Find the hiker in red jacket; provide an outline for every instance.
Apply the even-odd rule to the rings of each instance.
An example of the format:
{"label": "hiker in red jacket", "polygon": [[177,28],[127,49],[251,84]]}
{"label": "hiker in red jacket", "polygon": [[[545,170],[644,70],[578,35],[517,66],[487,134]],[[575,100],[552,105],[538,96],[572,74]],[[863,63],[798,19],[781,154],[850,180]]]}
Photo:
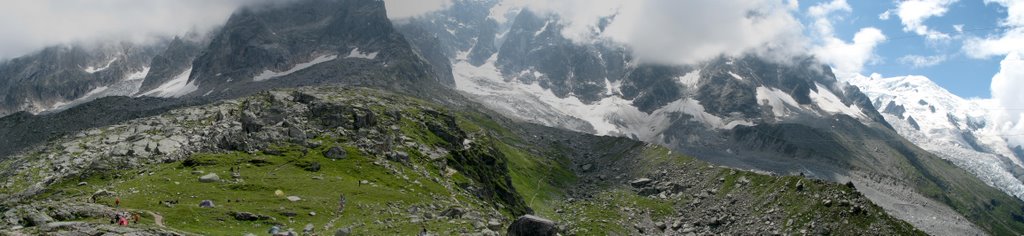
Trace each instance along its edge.
{"label": "hiker in red jacket", "polygon": [[127,217],[124,216],[124,214],[119,214],[118,219],[118,225],[125,226],[129,225],[128,224],[128,220]]}

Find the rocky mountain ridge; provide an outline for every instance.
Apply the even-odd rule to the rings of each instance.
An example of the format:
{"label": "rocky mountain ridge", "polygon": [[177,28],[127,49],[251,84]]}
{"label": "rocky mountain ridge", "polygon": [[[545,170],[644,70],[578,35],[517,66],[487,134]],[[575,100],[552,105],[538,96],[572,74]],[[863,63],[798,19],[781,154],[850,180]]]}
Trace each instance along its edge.
{"label": "rocky mountain ridge", "polygon": [[136,93],[149,70],[149,58],[156,54],[161,45],[139,45],[127,43],[110,43],[90,47],[75,45],[65,45],[48,47],[34,54],[14,59],[0,63],[0,117],[22,111],[37,113],[48,111],[61,110],[105,96],[126,96]]}
{"label": "rocky mountain ridge", "polygon": [[975,227],[991,232],[1024,226],[1013,222],[1017,209],[1007,209],[1000,217],[1004,223],[990,224],[986,220],[972,219],[976,226],[956,215],[979,216],[971,212],[991,211],[976,202],[994,198],[1021,203],[986,185],[977,177],[907,141],[896,132],[859,88],[837,80],[828,67],[810,58],[795,58],[787,64],[751,55],[736,58],[722,57],[693,65],[671,66],[636,63],[626,47],[601,41],[579,42],[566,38],[561,32],[564,23],[558,16],[517,9],[502,13],[497,3],[484,1],[456,1],[451,8],[404,24],[433,32],[443,48],[448,48],[457,89],[499,113],[525,121],[595,134],[620,136],[657,144],[718,164],[791,175],[803,174],[836,182],[852,181],[859,186],[876,186],[868,196],[876,203],[927,232],[979,232]]}

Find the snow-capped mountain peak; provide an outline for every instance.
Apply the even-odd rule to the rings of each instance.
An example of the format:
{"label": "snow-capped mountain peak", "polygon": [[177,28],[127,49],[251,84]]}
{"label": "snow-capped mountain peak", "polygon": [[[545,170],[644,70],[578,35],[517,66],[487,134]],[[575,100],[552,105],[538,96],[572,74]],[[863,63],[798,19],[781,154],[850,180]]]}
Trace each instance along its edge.
{"label": "snow-capped mountain peak", "polygon": [[887,121],[902,135],[919,146],[932,152],[973,173],[989,184],[1019,198],[1024,198],[1024,184],[1020,181],[1024,175],[1024,164],[993,123],[993,113],[986,109],[994,107],[989,100],[967,99],[956,96],[924,76],[904,76],[885,78],[877,74],[869,76],[859,76],[849,79],[849,83],[856,85],[871,99]]}

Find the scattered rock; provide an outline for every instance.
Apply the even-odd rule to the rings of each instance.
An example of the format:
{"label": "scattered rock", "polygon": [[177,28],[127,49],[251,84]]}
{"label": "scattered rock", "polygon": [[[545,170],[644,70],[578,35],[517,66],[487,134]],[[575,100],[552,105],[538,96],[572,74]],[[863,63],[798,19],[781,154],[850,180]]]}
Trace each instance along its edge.
{"label": "scattered rock", "polygon": [[361,110],[365,113],[365,115],[353,114],[354,118],[353,129],[358,130],[365,128],[369,128],[375,126],[377,122],[375,113],[373,111],[366,109]]}
{"label": "scattered rock", "polygon": [[338,160],[339,159],[343,159],[347,158],[347,151],[340,147],[335,146],[335,147],[330,148],[328,151],[324,152],[324,156],[330,159]]}
{"label": "scattered rock", "polygon": [[321,164],[318,162],[312,162],[303,166],[303,169],[307,171],[313,172],[317,172],[320,171],[321,167]]}
{"label": "scattered rock", "polygon": [[287,200],[291,202],[296,202],[301,200],[301,198],[297,196],[290,196],[286,197]]}
{"label": "scattered rock", "polygon": [[248,212],[236,212],[232,215],[236,220],[243,221],[250,221],[265,220],[270,219],[270,217],[262,215],[252,213]]}
{"label": "scattered rock", "polygon": [[242,115],[240,120],[244,132],[249,133],[258,132],[262,129],[263,125],[259,120],[259,119],[255,114],[250,111],[245,111]]}
{"label": "scattered rock", "polygon": [[582,166],[581,169],[584,172],[589,172],[591,169],[592,171],[593,165],[591,164],[586,164]]}
{"label": "scattered rock", "polygon": [[440,215],[454,219],[457,218],[461,218],[466,212],[464,209],[460,208],[449,208],[441,213]]}
{"label": "scattered rock", "polygon": [[508,227],[508,236],[550,236],[558,234],[556,225],[553,221],[531,215],[525,215],[520,217]]}
{"label": "scattered rock", "polygon": [[635,188],[641,188],[646,186],[651,183],[652,183],[652,180],[648,178],[638,178],[640,179],[636,179],[630,182],[630,185]]}
{"label": "scattered rock", "polygon": [[485,236],[498,236],[500,235],[496,232],[489,229],[483,229],[482,231],[481,229],[480,235]]}
{"label": "scattered rock", "polygon": [[405,152],[400,151],[396,151],[388,154],[388,159],[392,161],[399,162],[408,162],[409,160],[409,155]]}
{"label": "scattered rock", "polygon": [[218,175],[214,173],[210,173],[202,176],[199,178],[199,182],[206,183],[210,183],[219,181],[220,179]]}
{"label": "scattered rock", "polygon": [[44,225],[51,222],[55,222],[53,221],[55,220],[48,215],[38,211],[32,210],[27,214],[26,220],[27,219],[30,225],[39,226]]}
{"label": "scattered rock", "polygon": [[342,228],[337,230],[336,230],[334,235],[337,236],[347,236],[351,235],[351,228]]}
{"label": "scattered rock", "polygon": [[285,153],[283,151],[275,149],[268,149],[263,151],[264,154],[276,156],[284,156]]}
{"label": "scattered rock", "polygon": [[303,229],[303,234],[305,235],[309,235],[313,234],[314,229],[315,229],[313,224],[311,223],[308,224],[307,223]]}
{"label": "scattered rock", "polygon": [[501,229],[503,225],[502,226],[501,222],[496,219],[490,219],[487,224],[487,228],[494,231],[497,231]]}
{"label": "scattered rock", "polygon": [[84,182],[80,182],[79,181],[78,186],[83,186],[88,185],[88,183],[83,181]]}
{"label": "scattered rock", "polygon": [[214,202],[211,200],[203,200],[199,203],[199,207],[204,208],[211,208],[215,207]]}
{"label": "scattered rock", "polygon": [[297,91],[296,91],[291,94],[295,102],[306,104],[309,104],[313,102],[318,100],[315,96]]}
{"label": "scattered rock", "polygon": [[306,134],[303,130],[296,127],[290,127],[288,130],[288,136],[293,140],[297,141],[301,141],[306,139]]}

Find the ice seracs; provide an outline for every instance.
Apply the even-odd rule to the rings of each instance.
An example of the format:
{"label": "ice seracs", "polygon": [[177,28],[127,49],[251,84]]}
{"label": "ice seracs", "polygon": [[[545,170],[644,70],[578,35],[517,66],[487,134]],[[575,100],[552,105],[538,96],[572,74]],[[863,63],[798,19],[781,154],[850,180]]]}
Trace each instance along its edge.
{"label": "ice seracs", "polygon": [[[731,129],[741,125],[750,126],[754,123],[746,120],[719,117],[707,112],[701,102],[691,98],[684,98],[670,103],[650,113],[640,111],[633,103],[614,94],[618,89],[619,83],[605,82],[607,96],[598,101],[588,104],[575,97],[570,96],[563,98],[557,96],[551,91],[535,83],[526,84],[515,78],[506,79],[495,65],[496,56],[492,56],[487,62],[477,68],[464,59],[466,53],[462,52],[453,67],[457,89],[471,95],[484,98],[479,100],[489,107],[496,109],[512,117],[546,125],[564,127],[565,119],[583,120],[592,130],[580,130],[602,135],[613,135],[634,137],[643,140],[653,139],[665,131],[679,118],[678,114],[685,114],[693,121],[701,123],[712,129]],[[544,76],[535,71],[524,71],[518,75]],[[698,80],[699,72],[687,74],[690,80]]]}

